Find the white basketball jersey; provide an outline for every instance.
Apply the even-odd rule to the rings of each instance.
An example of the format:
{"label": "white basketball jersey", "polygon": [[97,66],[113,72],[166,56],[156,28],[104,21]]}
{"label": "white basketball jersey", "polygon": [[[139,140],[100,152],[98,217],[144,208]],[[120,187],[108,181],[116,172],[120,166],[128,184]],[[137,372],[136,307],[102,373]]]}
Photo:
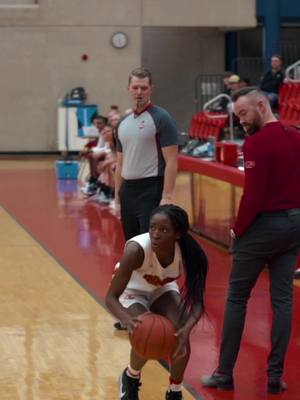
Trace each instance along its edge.
{"label": "white basketball jersey", "polygon": [[141,267],[133,272],[131,277],[127,285],[126,289],[135,290],[146,292],[150,292],[160,287],[167,285],[172,282],[174,282],[178,279],[182,272],[182,258],[180,248],[177,242],[175,244],[175,252],[173,262],[166,267],[162,267],[154,251],[152,250],[151,245],[150,236],[148,232],[134,237],[125,243],[133,241],[138,243],[144,249],[144,261]]}

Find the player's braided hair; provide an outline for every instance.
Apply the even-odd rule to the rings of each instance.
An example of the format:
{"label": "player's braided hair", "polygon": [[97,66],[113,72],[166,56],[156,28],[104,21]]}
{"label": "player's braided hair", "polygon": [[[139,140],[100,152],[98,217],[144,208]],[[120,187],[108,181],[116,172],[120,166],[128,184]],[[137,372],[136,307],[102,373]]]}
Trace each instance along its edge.
{"label": "player's braided hair", "polygon": [[167,215],[176,232],[180,233],[180,237],[178,240],[182,255],[185,274],[185,281],[182,289],[182,293],[184,300],[184,308],[188,310],[195,304],[200,304],[202,309],[202,314],[204,311],[204,298],[205,284],[208,267],[208,261],[205,253],[197,241],[193,238],[189,232],[189,222],[187,212],[180,207],[172,204],[168,204],[158,207],[152,211],[151,217],[155,214],[159,213]]}

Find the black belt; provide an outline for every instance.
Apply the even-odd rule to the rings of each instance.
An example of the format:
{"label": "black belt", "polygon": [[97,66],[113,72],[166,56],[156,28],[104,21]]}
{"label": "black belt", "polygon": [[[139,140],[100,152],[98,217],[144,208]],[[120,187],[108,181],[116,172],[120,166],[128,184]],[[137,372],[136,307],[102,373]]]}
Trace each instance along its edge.
{"label": "black belt", "polygon": [[137,179],[123,179],[123,181],[127,184],[137,185],[145,183],[145,184],[150,183],[161,182],[165,179],[164,178],[163,176],[152,176],[154,177],[149,177]]}
{"label": "black belt", "polygon": [[300,214],[300,208],[293,208],[291,209],[281,210],[267,211],[259,213],[259,216],[266,217],[272,217],[270,216],[279,217],[286,217]]}

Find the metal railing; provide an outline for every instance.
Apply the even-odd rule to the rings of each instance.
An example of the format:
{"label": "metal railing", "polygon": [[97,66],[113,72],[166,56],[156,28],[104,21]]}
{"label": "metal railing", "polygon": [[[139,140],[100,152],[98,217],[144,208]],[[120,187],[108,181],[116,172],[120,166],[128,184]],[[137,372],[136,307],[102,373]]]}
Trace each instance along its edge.
{"label": "metal railing", "polygon": [[198,74],[195,79],[194,94],[195,114],[202,110],[205,103],[223,91],[223,74]]}
{"label": "metal railing", "polygon": [[288,67],[285,72],[285,76],[287,81],[299,82],[300,80],[300,60],[298,60],[298,61]]}
{"label": "metal railing", "polygon": [[[204,105],[203,110],[208,118],[215,119],[227,117],[229,114],[229,124],[230,136],[230,140],[234,140],[233,125],[233,119],[232,102],[230,96],[222,93],[207,101]],[[222,97],[228,100],[228,104],[227,108],[228,110],[228,114],[226,113],[221,114],[217,115],[213,115],[209,114],[208,109],[208,107],[214,103],[219,101]]]}
{"label": "metal railing", "polygon": [[295,42],[296,41],[281,41],[280,43],[279,41],[280,51],[279,55],[280,54],[282,55],[285,65],[290,65],[296,62],[300,59],[300,45],[299,41]]}

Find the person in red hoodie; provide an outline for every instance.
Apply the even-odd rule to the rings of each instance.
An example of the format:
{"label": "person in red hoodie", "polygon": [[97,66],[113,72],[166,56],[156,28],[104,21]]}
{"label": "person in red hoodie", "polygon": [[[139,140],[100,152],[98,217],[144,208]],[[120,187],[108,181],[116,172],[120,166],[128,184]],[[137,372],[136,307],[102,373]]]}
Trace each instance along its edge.
{"label": "person in red hoodie", "polygon": [[294,270],[300,245],[300,165],[299,161],[300,147],[300,134],[297,130],[283,126],[273,115],[269,102],[265,94],[255,87],[247,87],[233,93],[232,98],[234,111],[247,135],[243,148],[245,173],[245,183],[237,217],[231,233],[233,239],[232,248],[233,260],[223,326],[223,331],[218,366],[212,376],[202,376],[202,384],[207,387],[212,387],[224,390],[234,390],[233,370],[238,355],[245,322],[247,305],[251,292],[261,271],[267,266],[270,274],[270,291],[273,315],[271,333],[271,350],[268,357],[267,376],[267,392],[273,394],[279,393],[288,388],[282,378],[285,357],[291,333]]}

